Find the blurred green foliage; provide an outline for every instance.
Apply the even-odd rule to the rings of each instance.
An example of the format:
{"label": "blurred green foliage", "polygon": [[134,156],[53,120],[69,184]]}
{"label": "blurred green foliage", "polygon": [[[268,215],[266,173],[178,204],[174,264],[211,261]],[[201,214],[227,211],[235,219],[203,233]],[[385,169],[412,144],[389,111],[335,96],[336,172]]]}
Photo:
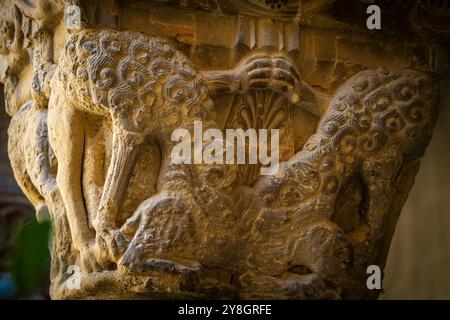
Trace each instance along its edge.
{"label": "blurred green foliage", "polygon": [[12,277],[15,283],[18,298],[26,298],[36,294],[42,294],[42,287],[48,285],[48,281],[50,265],[49,243],[51,236],[51,223],[47,221],[39,224],[33,217],[25,222],[15,235],[13,239],[13,247],[10,256],[10,268]]}

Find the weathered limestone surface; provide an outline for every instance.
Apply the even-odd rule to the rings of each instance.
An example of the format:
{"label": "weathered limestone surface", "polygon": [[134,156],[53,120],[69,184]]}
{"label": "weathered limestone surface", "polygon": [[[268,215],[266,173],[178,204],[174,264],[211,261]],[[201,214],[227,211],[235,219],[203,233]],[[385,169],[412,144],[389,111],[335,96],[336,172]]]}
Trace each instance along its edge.
{"label": "weathered limestone surface", "polygon": [[[52,260],[52,297],[56,299],[97,298],[376,298],[380,292],[366,289],[366,267],[375,264],[383,268],[398,217],[432,133],[437,114],[438,91],[437,80],[448,70],[448,45],[450,41],[450,9],[443,7],[426,6],[409,1],[379,1],[384,11],[383,30],[366,30],[365,1],[262,1],[258,0],[120,1],[9,0],[1,2],[0,77],[5,86],[6,110],[12,118],[9,129],[9,155],[17,182],[36,209],[37,219],[51,218],[54,230]],[[173,164],[170,157],[175,144],[170,137],[175,128],[184,128],[192,132],[195,122],[201,120],[205,129],[280,129],[280,170],[272,176],[259,176],[259,165]],[[74,288],[68,271],[79,267],[80,288]]]}

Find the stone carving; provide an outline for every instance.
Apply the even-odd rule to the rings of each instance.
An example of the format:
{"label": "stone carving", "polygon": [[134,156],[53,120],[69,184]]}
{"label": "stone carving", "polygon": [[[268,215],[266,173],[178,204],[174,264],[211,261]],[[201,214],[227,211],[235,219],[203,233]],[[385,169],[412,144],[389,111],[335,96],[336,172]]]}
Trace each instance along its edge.
{"label": "stone carving", "polygon": [[[65,31],[64,42],[56,38],[57,17],[62,17],[63,2],[53,6],[51,25],[41,16],[42,1],[32,10],[20,1],[4,10],[15,11],[15,19],[2,22],[2,63],[7,65],[4,82],[28,78],[17,86],[18,99],[11,99],[12,91],[6,91],[12,118],[9,130],[9,154],[17,181],[36,209],[38,218],[50,214],[54,230],[52,273],[52,298],[202,298],[347,298],[376,297],[379,292],[369,292],[365,286],[366,267],[372,264],[384,265],[395,224],[431,135],[436,116],[438,91],[435,79],[425,71],[412,68],[369,68],[342,79],[335,90],[319,90],[302,78],[293,49],[261,43],[253,50],[240,56],[234,67],[223,70],[201,70],[177,41],[132,31],[91,28]],[[280,129],[280,168],[274,175],[260,176],[257,170],[261,165],[211,164],[179,164],[172,161],[171,155],[176,143],[171,137],[175,129],[183,128],[193,133],[195,121],[202,121],[204,129]],[[296,1],[248,1],[240,3],[246,10],[254,4],[275,12],[297,8]],[[74,265],[80,267],[81,287],[75,290],[67,285],[70,275],[66,272]],[[31,59],[17,70],[17,59],[10,59],[28,46],[21,39],[28,39]],[[298,131],[299,113],[313,124]],[[36,25],[35,31],[27,35],[24,20]],[[11,38],[19,42],[11,49]],[[330,7],[329,0],[319,6]],[[202,141],[203,151],[210,145]],[[65,5],[79,6],[74,1]]]}
{"label": "stone carving", "polygon": [[[430,138],[435,117],[436,88],[432,80],[422,74],[409,70],[393,72],[382,69],[359,73],[346,82],[336,93],[330,102],[330,106],[320,121],[317,132],[306,143],[305,148],[284,164],[277,175],[258,181],[256,189],[262,204],[253,226],[248,256],[253,258],[249,262],[266,275],[274,276],[300,266],[303,273],[318,275],[323,279],[331,279],[345,287],[355,281],[355,275],[364,274],[367,264],[378,264],[380,258],[376,256],[380,239],[385,232],[386,220],[396,192],[396,183],[403,170],[422,154]],[[367,190],[367,207],[361,210],[346,197],[345,190],[352,178],[360,179],[359,183]],[[304,279],[293,276],[298,283],[291,290],[306,291],[299,296],[307,296],[308,288],[303,289]],[[262,282],[256,277],[256,285],[270,292],[277,292],[273,284]],[[333,294],[351,294],[339,289]],[[352,186],[352,191],[361,192],[358,187]],[[337,204],[344,200],[344,207]],[[259,252],[253,257],[250,253]]]}

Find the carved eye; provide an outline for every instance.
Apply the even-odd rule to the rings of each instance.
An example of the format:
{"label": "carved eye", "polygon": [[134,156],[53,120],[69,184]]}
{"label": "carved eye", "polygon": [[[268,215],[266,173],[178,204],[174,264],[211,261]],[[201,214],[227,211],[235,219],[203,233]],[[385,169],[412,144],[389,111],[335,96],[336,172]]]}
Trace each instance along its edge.
{"label": "carved eye", "polygon": [[383,67],[383,68],[380,69],[379,74],[382,76],[388,76],[390,72],[389,71],[388,69]]}
{"label": "carved eye", "polygon": [[146,125],[149,121],[151,117],[150,113],[148,109],[148,106],[145,105],[140,108],[136,109],[134,112],[133,121],[134,119],[134,125],[138,128]]}
{"label": "carved eye", "polygon": [[409,109],[408,115],[410,118],[411,119],[415,121],[419,121],[423,119],[423,111],[419,108],[421,107],[414,107]]}
{"label": "carved eye", "polygon": [[317,149],[319,145],[320,141],[320,136],[316,134],[312,136],[311,136],[305,144],[304,147],[305,150],[309,151],[313,151]]}

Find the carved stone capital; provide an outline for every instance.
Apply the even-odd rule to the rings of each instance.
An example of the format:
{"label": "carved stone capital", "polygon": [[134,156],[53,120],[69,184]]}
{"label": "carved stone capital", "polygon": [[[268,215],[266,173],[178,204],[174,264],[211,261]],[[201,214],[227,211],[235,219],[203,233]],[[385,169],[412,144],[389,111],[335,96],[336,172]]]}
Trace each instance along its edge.
{"label": "carved stone capital", "polygon": [[[407,21],[416,21],[418,9],[430,13],[416,28],[408,29],[410,40],[399,40],[402,35],[393,32],[388,20],[386,30],[371,34],[359,21],[341,18],[342,4],[332,1],[265,1],[254,0],[134,1],[35,1],[5,1],[1,8],[0,52],[1,78],[6,84],[7,107],[12,118],[9,130],[9,154],[17,182],[38,212],[50,212],[54,230],[51,295],[56,299],[95,298],[287,298],[317,299],[376,298],[380,292],[366,289],[367,266],[378,265],[383,269],[396,223],[432,133],[437,114],[438,95],[437,80],[448,67],[446,46],[449,40],[439,15],[449,15],[449,9],[408,6]],[[194,136],[193,154],[210,152],[214,140],[196,136],[199,124],[211,134],[225,136],[229,130],[272,130],[279,135],[279,165],[267,175],[260,174],[269,163],[229,161],[220,163],[173,161],[179,146],[176,137]],[[252,159],[250,136],[243,159]],[[273,143],[266,151],[275,151]]]}

